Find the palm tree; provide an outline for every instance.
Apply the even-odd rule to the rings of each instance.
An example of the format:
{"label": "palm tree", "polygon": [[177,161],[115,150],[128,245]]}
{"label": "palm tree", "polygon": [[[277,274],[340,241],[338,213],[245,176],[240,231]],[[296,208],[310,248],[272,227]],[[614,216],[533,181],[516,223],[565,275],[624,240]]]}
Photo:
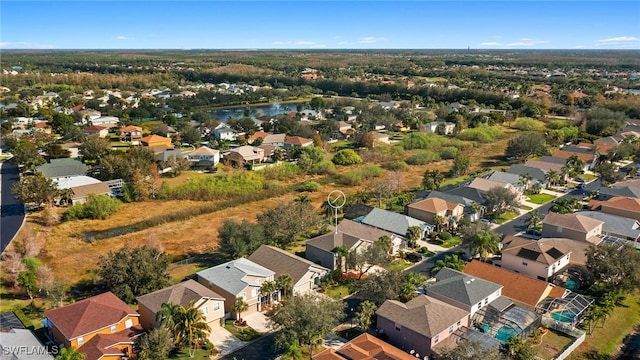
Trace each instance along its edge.
{"label": "palm tree", "polygon": [[535,182],[531,187],[531,192],[534,194],[539,194],[541,191],[543,186],[542,185],[540,182]]}
{"label": "palm tree", "polygon": [[66,347],[61,349],[59,353],[55,358],[55,360],[83,360],[85,359],[85,355],[86,354],[77,352],[74,348],[68,347],[67,349]]}
{"label": "palm tree", "polygon": [[475,234],[472,239],[470,246],[470,251],[473,256],[478,256],[481,261],[486,262],[490,255],[497,253],[499,250],[499,240],[497,236],[493,233],[489,231],[486,231],[481,233]]}
{"label": "palm tree", "polygon": [[541,218],[540,214],[538,210],[534,210],[530,212],[529,211],[529,216],[525,221],[526,224],[528,229],[535,228],[538,224],[540,222]]}
{"label": "palm tree", "polygon": [[445,223],[445,220],[443,216],[438,215],[434,215],[432,222],[435,227],[435,231],[438,232],[442,231],[441,230],[442,225]]}
{"label": "palm tree", "polygon": [[359,328],[365,332],[368,330],[372,323],[372,318],[375,313],[377,306],[372,301],[364,300],[360,305],[358,311],[355,315],[356,323]]}
{"label": "palm tree", "polygon": [[205,315],[203,314],[201,310],[194,306],[194,302],[191,302],[188,306],[180,305],[177,312],[173,331],[175,338],[176,345],[182,348],[184,347],[188,347],[190,357],[193,357],[195,353],[195,349],[203,345],[206,341],[211,329],[209,325],[207,324]]}
{"label": "palm tree", "polygon": [[483,206],[480,204],[476,202],[473,202],[470,207],[472,211],[475,215],[477,219],[481,217],[482,215]]}
{"label": "palm tree", "polygon": [[548,181],[549,187],[553,187],[559,183],[560,181],[560,175],[557,171],[553,170],[549,170],[545,175],[545,179]]}
{"label": "palm tree", "polygon": [[309,345],[309,353],[310,359],[314,359],[313,358],[314,351],[316,351],[321,348],[321,347],[324,343],[324,338],[321,334],[317,334],[312,337],[311,337]]}
{"label": "palm tree", "polygon": [[242,296],[241,296],[236,299],[232,309],[236,314],[237,320],[241,320],[241,313],[248,310],[248,305],[244,300]]}
{"label": "palm tree", "polygon": [[160,310],[156,314],[156,319],[158,323],[162,325],[171,330],[172,330],[175,325],[176,314],[178,313],[179,309],[179,305],[171,303],[163,303]]}
{"label": "palm tree", "polygon": [[307,195],[301,194],[302,195],[298,195],[298,197],[293,201],[300,203],[310,203],[311,201]]}
{"label": "palm tree", "polygon": [[415,248],[417,245],[417,240],[421,239],[422,235],[422,232],[419,226],[412,226],[407,229],[407,232],[406,237],[408,238],[409,242],[409,247]]}
{"label": "palm tree", "polygon": [[276,289],[276,283],[273,281],[265,281],[265,282],[261,284],[260,291],[260,292],[263,297],[268,296],[269,300],[268,299],[268,304],[272,304],[272,296]]}
{"label": "palm tree", "polygon": [[524,173],[526,174],[520,175],[520,176],[518,184],[522,186],[525,191],[529,189],[530,183],[533,179],[533,177],[528,173]]}
{"label": "palm tree", "polygon": [[346,246],[342,245],[340,245],[333,249],[333,251],[336,255],[336,262],[338,267],[342,272],[344,269],[344,260],[347,255],[348,255],[349,251],[349,250]]}
{"label": "palm tree", "polygon": [[460,271],[464,269],[466,262],[457,255],[446,255],[443,259],[437,260],[431,270],[431,275],[436,273],[443,268],[449,268]]}
{"label": "palm tree", "polygon": [[302,355],[302,350],[300,347],[299,341],[297,339],[293,339],[291,343],[287,343],[285,346],[285,350],[283,354],[283,359],[287,359],[298,360],[303,358]]}
{"label": "palm tree", "polygon": [[279,275],[277,279],[276,280],[276,285],[282,292],[284,299],[288,298],[289,295],[292,290],[293,286],[293,281],[292,277],[288,274],[284,273],[284,274]]}

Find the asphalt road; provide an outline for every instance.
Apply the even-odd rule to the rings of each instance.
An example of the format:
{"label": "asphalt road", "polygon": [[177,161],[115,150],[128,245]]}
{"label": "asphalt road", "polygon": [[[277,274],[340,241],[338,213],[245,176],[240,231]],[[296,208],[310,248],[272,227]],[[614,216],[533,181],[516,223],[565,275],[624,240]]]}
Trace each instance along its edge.
{"label": "asphalt road", "polygon": [[282,354],[282,350],[277,348],[275,345],[275,332],[261,337],[250,344],[234,352],[219,358],[219,359],[224,360],[270,360],[277,359]]}
{"label": "asphalt road", "polygon": [[0,253],[2,253],[17,233],[23,222],[25,216],[23,204],[16,200],[11,191],[11,186],[19,180],[18,166],[12,163],[5,161],[0,163],[1,173],[1,196],[0,203],[1,207],[0,216]]}

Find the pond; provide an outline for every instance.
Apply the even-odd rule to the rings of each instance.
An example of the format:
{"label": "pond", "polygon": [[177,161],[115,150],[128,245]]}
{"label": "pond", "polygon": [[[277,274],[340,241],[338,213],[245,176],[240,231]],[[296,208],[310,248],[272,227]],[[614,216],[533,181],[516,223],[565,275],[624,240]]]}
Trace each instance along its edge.
{"label": "pond", "polygon": [[274,102],[273,104],[267,105],[254,105],[256,106],[249,105],[237,108],[213,110],[209,111],[214,117],[218,118],[221,122],[225,122],[234,117],[239,117],[248,116],[252,118],[267,115],[277,115],[292,112],[298,112],[298,103],[281,103]]}

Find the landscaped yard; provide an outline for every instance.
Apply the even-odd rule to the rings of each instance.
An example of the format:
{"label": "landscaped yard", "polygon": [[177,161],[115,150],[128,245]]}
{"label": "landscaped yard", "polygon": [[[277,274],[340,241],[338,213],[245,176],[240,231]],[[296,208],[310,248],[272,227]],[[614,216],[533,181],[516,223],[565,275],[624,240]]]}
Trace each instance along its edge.
{"label": "landscaped yard", "polygon": [[435,240],[434,243],[442,247],[446,248],[450,248],[461,244],[462,243],[462,239],[458,236],[454,236],[449,239],[444,241],[439,240]]}
{"label": "landscaped yard", "polygon": [[578,177],[583,179],[587,182],[589,182],[593,180],[597,179],[597,176],[592,174],[582,174]]}
{"label": "landscaped yard", "polygon": [[514,218],[518,216],[519,214],[518,212],[514,212],[508,211],[494,218],[494,220],[497,224],[501,224]]}
{"label": "landscaped yard", "polygon": [[553,359],[556,355],[560,353],[564,347],[575,339],[563,333],[550,329],[543,335],[541,339],[541,343],[533,345],[533,348],[537,351],[537,356],[543,359]]}
{"label": "landscaped yard", "polygon": [[337,300],[341,299],[346,296],[350,294],[348,285],[340,284],[339,285],[333,286],[328,287],[325,291],[325,295]]}
{"label": "landscaped yard", "polygon": [[569,359],[577,360],[586,358],[599,359],[610,358],[616,351],[618,346],[626,335],[632,333],[633,329],[640,324],[640,291],[636,291],[635,295],[628,295],[622,306],[616,307],[612,314],[606,321],[604,327],[597,327],[591,335],[587,335],[585,340],[571,355]]}
{"label": "landscaped yard", "polygon": [[257,338],[262,335],[254,329],[249,326],[241,327],[235,327],[233,318],[225,321],[224,328],[230,332],[239,339],[243,341],[250,341]]}
{"label": "landscaped yard", "polygon": [[212,354],[213,355],[217,352],[214,350],[212,351],[200,349],[196,349],[193,357],[190,356],[188,350],[180,351],[170,356],[169,359],[210,359]]}
{"label": "landscaped yard", "polygon": [[519,208],[525,210],[532,210],[533,208],[529,206],[525,205],[520,205]]}
{"label": "landscaped yard", "polygon": [[556,198],[556,196],[549,194],[544,193],[540,193],[538,194],[534,194],[528,195],[529,200],[527,201],[536,204],[543,204]]}
{"label": "landscaped yard", "polygon": [[412,265],[411,263],[405,260],[401,259],[396,259],[392,261],[390,265],[385,268],[390,271],[395,271],[393,270],[401,271],[407,268]]}

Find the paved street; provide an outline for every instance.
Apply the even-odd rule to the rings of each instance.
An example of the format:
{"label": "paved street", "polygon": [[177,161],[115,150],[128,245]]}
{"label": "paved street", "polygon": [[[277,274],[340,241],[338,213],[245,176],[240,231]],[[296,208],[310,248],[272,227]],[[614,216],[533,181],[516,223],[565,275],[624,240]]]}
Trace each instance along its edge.
{"label": "paved street", "polygon": [[7,161],[0,162],[0,179],[1,183],[0,194],[0,203],[1,207],[0,216],[0,253],[2,253],[11,241],[21,227],[25,216],[23,204],[16,200],[11,191],[11,186],[19,180],[18,166]]}
{"label": "paved street", "polygon": [[246,346],[236,351],[220,357],[219,359],[226,360],[270,360],[278,358],[282,353],[282,349],[275,348],[275,334],[271,333],[263,336]]}

